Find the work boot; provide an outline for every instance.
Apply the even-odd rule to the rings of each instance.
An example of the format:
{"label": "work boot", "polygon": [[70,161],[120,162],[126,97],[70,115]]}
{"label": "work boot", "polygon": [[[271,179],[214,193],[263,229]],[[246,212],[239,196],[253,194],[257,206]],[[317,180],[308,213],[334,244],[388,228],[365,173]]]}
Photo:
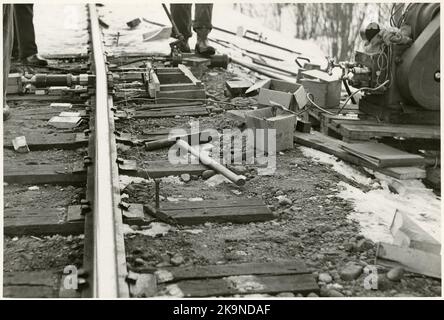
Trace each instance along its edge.
{"label": "work boot", "polygon": [[4,102],[3,113],[3,121],[4,121],[10,118],[10,109],[6,102]]}
{"label": "work boot", "polygon": [[46,66],[48,65],[48,61],[37,54],[35,54],[21,60],[25,64],[33,65],[38,66]]}
{"label": "work boot", "polygon": [[181,53],[191,53],[191,51],[190,47],[188,43],[188,39],[186,37],[184,40],[179,42],[178,45],[178,49],[179,49]]}
{"label": "work boot", "polygon": [[176,50],[177,50],[181,53],[190,53],[191,51],[191,50],[188,43],[188,38],[184,38],[184,40],[183,41],[177,40],[171,43],[170,44],[171,51],[171,55],[173,55],[173,51]]}
{"label": "work boot", "polygon": [[211,46],[208,43],[208,35],[211,30],[212,29],[204,28],[198,28],[200,29],[196,29],[197,41],[195,48],[195,52],[201,55],[208,56],[214,55],[215,53],[215,49]]}

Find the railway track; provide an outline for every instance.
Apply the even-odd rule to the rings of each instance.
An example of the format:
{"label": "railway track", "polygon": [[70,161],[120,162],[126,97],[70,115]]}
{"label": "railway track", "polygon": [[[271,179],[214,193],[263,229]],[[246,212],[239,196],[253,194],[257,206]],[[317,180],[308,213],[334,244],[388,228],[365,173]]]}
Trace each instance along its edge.
{"label": "railway track", "polygon": [[[38,135],[33,143],[32,129],[26,134],[31,150],[46,150],[44,156],[50,156],[54,149],[74,149],[78,147],[87,147],[81,151],[84,160],[78,161],[81,155],[74,151],[58,150],[66,163],[60,165],[60,170],[53,168],[58,159],[47,159],[41,174],[34,175],[43,167],[39,161],[27,161],[15,171],[5,163],[5,184],[37,184],[27,190],[39,190],[40,194],[39,199],[46,192],[45,188],[64,184],[69,185],[77,184],[86,186],[77,199],[79,216],[69,223],[69,218],[52,222],[52,217],[44,223],[39,208],[34,211],[40,221],[28,221],[22,216],[13,217],[6,203],[6,235],[35,234],[39,236],[54,233],[69,234],[84,233],[83,266],[80,270],[77,291],[83,297],[106,298],[122,298],[129,297],[129,288],[126,280],[127,272],[122,223],[122,216],[116,146],[112,90],[112,77],[109,71],[96,6],[87,4],[89,43],[88,41],[88,60],[86,64],[91,67],[86,75],[84,70],[72,70],[73,74],[80,72],[88,85],[86,94],[78,102],[82,115],[82,121],[87,124],[73,129],[51,132],[48,136],[48,130]],[[18,118],[19,124],[32,120],[46,120],[56,108],[48,108],[47,114],[37,108],[34,115],[25,109],[25,120]],[[26,273],[18,275],[18,280],[12,275],[6,283],[7,288],[12,288],[12,297],[17,289],[16,281],[23,284],[19,277],[28,277]],[[48,95],[39,97],[36,93],[31,100],[40,104],[41,100],[58,101],[54,96]],[[50,71],[60,71],[60,75],[53,75],[50,81],[62,76],[63,68],[51,68]],[[29,214],[29,208],[16,212]],[[65,96],[61,100],[76,100]],[[58,228],[63,225],[70,226],[66,229]],[[11,166],[15,165],[12,153]],[[82,133],[74,133],[80,129],[84,129]],[[66,176],[62,176],[67,171],[71,172]],[[12,133],[17,129],[12,125]],[[21,170],[24,177],[19,178]],[[21,101],[22,97],[17,97],[17,101]],[[38,278],[42,275],[32,275]],[[48,285],[42,286],[47,289]]]}
{"label": "railway track", "polygon": [[100,298],[108,298],[129,297],[129,290],[125,279],[127,274],[124,241],[122,230],[122,209],[118,206],[121,201],[120,195],[117,159],[117,152],[115,135],[113,99],[109,91],[109,74],[97,12],[94,4],[88,4],[90,43],[91,72],[95,75],[95,94],[91,100],[92,110],[90,121],[90,135],[88,152],[93,164],[88,166],[87,193],[91,209],[85,217],[85,256],[84,261],[90,289],[85,291],[85,295]]}
{"label": "railway track", "polygon": [[[279,251],[277,261],[269,258],[256,260],[254,256],[242,259],[245,254],[241,241],[236,251],[230,243],[238,243],[225,230],[232,229],[233,235],[247,233],[251,224],[267,229],[268,221],[275,218],[270,209],[260,197],[243,197],[245,181],[253,178],[252,170],[227,174],[233,182],[239,174],[238,191],[226,189],[216,196],[203,184],[205,173],[209,168],[202,164],[170,165],[165,150],[152,149],[160,142],[164,143],[171,128],[188,126],[188,121],[202,116],[204,123],[212,110],[200,100],[206,96],[204,85],[184,65],[176,68],[162,62],[155,68],[160,86],[156,92],[156,104],[146,93],[152,88],[143,81],[148,74],[152,80],[152,59],[114,58],[112,62],[108,61],[96,6],[91,4],[87,6],[89,40],[87,56],[59,56],[57,66],[49,70],[53,75],[37,78],[52,81],[77,81],[84,86],[61,94],[44,88],[46,94],[9,95],[10,101],[18,101],[6,131],[9,140],[17,131],[26,135],[31,152],[18,155],[9,149],[5,168],[8,200],[20,207],[6,209],[5,234],[10,237],[7,253],[10,270],[25,269],[6,274],[5,296],[109,298],[164,296],[195,297],[230,296],[254,293],[274,295],[291,292],[306,295],[319,289],[306,265],[299,259],[287,259],[286,249]],[[69,128],[48,129],[47,119],[66,109],[65,103],[70,105],[69,111],[77,111],[82,124]],[[38,266],[22,260],[23,250],[16,242],[43,249],[34,250],[30,259],[36,255],[42,260]],[[65,274],[66,265],[77,267],[77,288],[66,288],[66,282],[72,274]],[[169,196],[160,206],[159,183],[166,176],[166,182],[161,183],[163,194],[181,193],[181,202]],[[35,202],[29,203],[11,195],[18,190]],[[193,229],[197,224],[210,232],[201,237]],[[257,241],[253,235],[244,242],[254,247]],[[121,185],[120,178],[142,180]],[[47,271],[27,272],[30,264],[35,269],[51,268]],[[157,240],[156,236],[170,233],[170,238]],[[268,239],[258,241],[268,246]],[[67,70],[74,75],[65,77]],[[78,186],[73,197],[73,186]],[[18,128],[22,123],[27,130]],[[54,234],[66,236],[58,239]],[[189,185],[182,188],[183,181]]]}

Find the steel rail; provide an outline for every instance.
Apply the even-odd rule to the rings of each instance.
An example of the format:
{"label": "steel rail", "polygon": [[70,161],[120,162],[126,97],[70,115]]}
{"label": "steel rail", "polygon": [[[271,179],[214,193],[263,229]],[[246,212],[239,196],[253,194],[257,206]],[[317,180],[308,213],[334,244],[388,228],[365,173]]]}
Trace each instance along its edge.
{"label": "steel rail", "polygon": [[88,9],[90,22],[91,46],[94,70],[96,75],[95,100],[95,113],[94,134],[95,142],[94,166],[95,172],[94,187],[93,222],[94,251],[93,258],[92,295],[96,298],[115,298],[128,296],[128,287],[125,281],[127,271],[124,250],[124,240],[122,232],[122,213],[119,207],[120,193],[118,182],[117,152],[115,143],[114,128],[114,117],[112,109],[112,98],[108,93],[107,67],[105,62],[106,58],[103,48],[103,42],[95,4],[88,4]]}

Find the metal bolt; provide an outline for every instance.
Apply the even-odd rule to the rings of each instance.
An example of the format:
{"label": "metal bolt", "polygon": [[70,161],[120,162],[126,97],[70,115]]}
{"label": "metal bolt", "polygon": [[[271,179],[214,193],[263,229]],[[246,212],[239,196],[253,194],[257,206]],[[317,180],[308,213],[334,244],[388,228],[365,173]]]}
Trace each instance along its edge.
{"label": "metal bolt", "polygon": [[119,204],[119,208],[125,211],[128,211],[130,207],[130,204],[129,204],[125,202],[121,201]]}
{"label": "metal bolt", "polygon": [[159,209],[160,207],[160,197],[159,193],[160,189],[160,179],[154,179],[155,185],[155,203],[156,209]]}
{"label": "metal bolt", "polygon": [[85,156],[83,159],[84,166],[88,166],[92,164],[92,158],[89,156]]}
{"label": "metal bolt", "polygon": [[440,82],[440,71],[439,70],[435,72],[434,77],[435,81]]}

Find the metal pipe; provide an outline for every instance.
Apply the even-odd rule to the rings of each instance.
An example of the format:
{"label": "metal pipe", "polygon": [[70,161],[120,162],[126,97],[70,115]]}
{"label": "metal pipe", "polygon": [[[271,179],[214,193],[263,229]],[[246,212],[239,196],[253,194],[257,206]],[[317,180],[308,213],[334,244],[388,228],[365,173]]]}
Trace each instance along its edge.
{"label": "metal pipe", "polygon": [[247,63],[239,60],[235,58],[231,57],[231,62],[233,62],[249,69],[263,75],[267,76],[271,78],[283,80],[292,82],[296,80],[290,76],[286,76],[277,74],[263,69],[253,65],[254,64]]}
{"label": "metal pipe", "polygon": [[224,166],[209,157],[198,150],[192,147],[185,141],[179,138],[176,142],[177,145],[183,149],[186,150],[196,157],[205,165],[220,173],[234,183],[239,186],[243,186],[246,181],[246,177],[242,175],[238,175],[234,173]]}
{"label": "metal pipe", "polygon": [[115,298],[125,296],[127,289],[122,284],[121,270],[123,266],[126,273],[126,265],[122,265],[121,256],[119,257],[123,243],[123,237],[121,229],[121,212],[116,210],[120,199],[116,199],[114,189],[119,187],[114,186],[115,180],[118,180],[117,171],[117,165],[113,156],[118,155],[110,140],[115,136],[111,129],[113,125],[112,103],[112,98],[108,95],[107,74],[103,45],[97,12],[94,4],[88,4],[91,32],[91,40],[94,62],[96,92],[95,125],[94,131],[95,137],[95,153],[94,214],[94,265],[93,270],[94,274],[93,293],[94,297],[103,298]]}

